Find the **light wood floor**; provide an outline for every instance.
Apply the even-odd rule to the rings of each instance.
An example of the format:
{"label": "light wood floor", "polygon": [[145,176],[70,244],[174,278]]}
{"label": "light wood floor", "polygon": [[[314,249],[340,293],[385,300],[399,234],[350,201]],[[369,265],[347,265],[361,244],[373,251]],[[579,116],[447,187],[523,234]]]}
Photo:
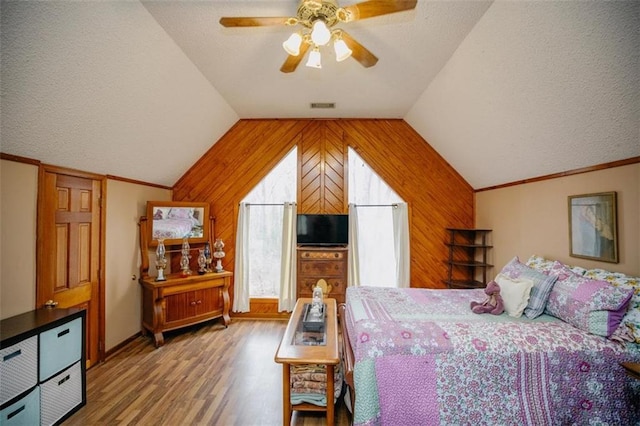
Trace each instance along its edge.
{"label": "light wood floor", "polygon": [[[165,334],[165,346],[155,350],[150,337],[139,337],[105,362],[90,369],[87,373],[87,405],[67,420],[64,425],[241,425],[282,425],[282,366],[274,362],[274,356],[286,326],[286,321],[266,321],[234,320],[226,330],[218,321]],[[291,424],[309,426],[327,424],[322,413],[295,412]],[[341,399],[336,405],[336,425],[349,425],[349,418],[344,403]]]}

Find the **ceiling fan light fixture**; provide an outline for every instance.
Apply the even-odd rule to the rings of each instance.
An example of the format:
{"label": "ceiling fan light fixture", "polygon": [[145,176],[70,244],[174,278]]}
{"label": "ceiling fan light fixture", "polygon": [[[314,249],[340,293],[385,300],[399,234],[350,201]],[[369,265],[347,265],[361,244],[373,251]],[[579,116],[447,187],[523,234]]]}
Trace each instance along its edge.
{"label": "ceiling fan light fixture", "polygon": [[336,57],[336,62],[340,62],[348,58],[352,55],[352,50],[347,46],[345,42],[342,38],[337,38],[334,43],[334,49]]}
{"label": "ceiling fan light fixture", "polygon": [[318,19],[313,22],[311,34],[311,38],[316,46],[324,46],[330,41],[331,37],[331,33],[323,19]]}
{"label": "ceiling fan light fixture", "polygon": [[306,65],[308,67],[320,69],[322,68],[321,63],[321,55],[319,50],[317,46],[310,52]]}
{"label": "ceiling fan light fixture", "polygon": [[302,37],[300,33],[296,32],[291,34],[291,35],[282,45],[285,51],[289,54],[293,56],[298,56],[300,52],[300,48],[302,41]]}

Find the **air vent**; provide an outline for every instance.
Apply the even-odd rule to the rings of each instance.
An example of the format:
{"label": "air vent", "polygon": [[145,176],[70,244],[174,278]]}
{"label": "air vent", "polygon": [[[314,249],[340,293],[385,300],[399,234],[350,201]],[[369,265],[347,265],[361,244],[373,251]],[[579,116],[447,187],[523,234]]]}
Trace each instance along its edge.
{"label": "air vent", "polygon": [[334,109],[335,107],[335,103],[329,103],[315,102],[317,103],[310,103],[311,109]]}

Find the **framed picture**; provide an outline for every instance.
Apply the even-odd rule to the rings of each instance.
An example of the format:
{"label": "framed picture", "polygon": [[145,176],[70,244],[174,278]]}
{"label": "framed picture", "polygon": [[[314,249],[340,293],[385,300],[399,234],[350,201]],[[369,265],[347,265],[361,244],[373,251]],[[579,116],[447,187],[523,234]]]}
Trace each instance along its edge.
{"label": "framed picture", "polygon": [[617,201],[615,192],[602,193],[568,196],[568,202],[569,208],[570,256],[607,262],[618,263],[616,207]]}

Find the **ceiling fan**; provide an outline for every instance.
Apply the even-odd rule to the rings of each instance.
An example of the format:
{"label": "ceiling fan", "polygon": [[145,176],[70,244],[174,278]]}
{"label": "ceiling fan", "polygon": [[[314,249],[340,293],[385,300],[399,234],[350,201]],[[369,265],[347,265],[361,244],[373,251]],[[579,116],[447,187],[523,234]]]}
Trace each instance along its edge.
{"label": "ceiling fan", "polygon": [[365,67],[371,67],[377,63],[377,57],[343,30],[334,27],[340,23],[347,23],[363,19],[414,9],[418,0],[369,0],[343,7],[339,7],[336,0],[301,0],[295,17],[222,17],[219,23],[225,27],[250,27],[284,25],[293,27],[298,25],[302,27],[295,32],[283,43],[283,47],[289,55],[279,70],[285,73],[289,73],[295,70],[309,49],[311,49],[306,65],[310,67],[321,68],[320,47],[328,44],[333,40],[337,61],[341,61],[351,56]]}

